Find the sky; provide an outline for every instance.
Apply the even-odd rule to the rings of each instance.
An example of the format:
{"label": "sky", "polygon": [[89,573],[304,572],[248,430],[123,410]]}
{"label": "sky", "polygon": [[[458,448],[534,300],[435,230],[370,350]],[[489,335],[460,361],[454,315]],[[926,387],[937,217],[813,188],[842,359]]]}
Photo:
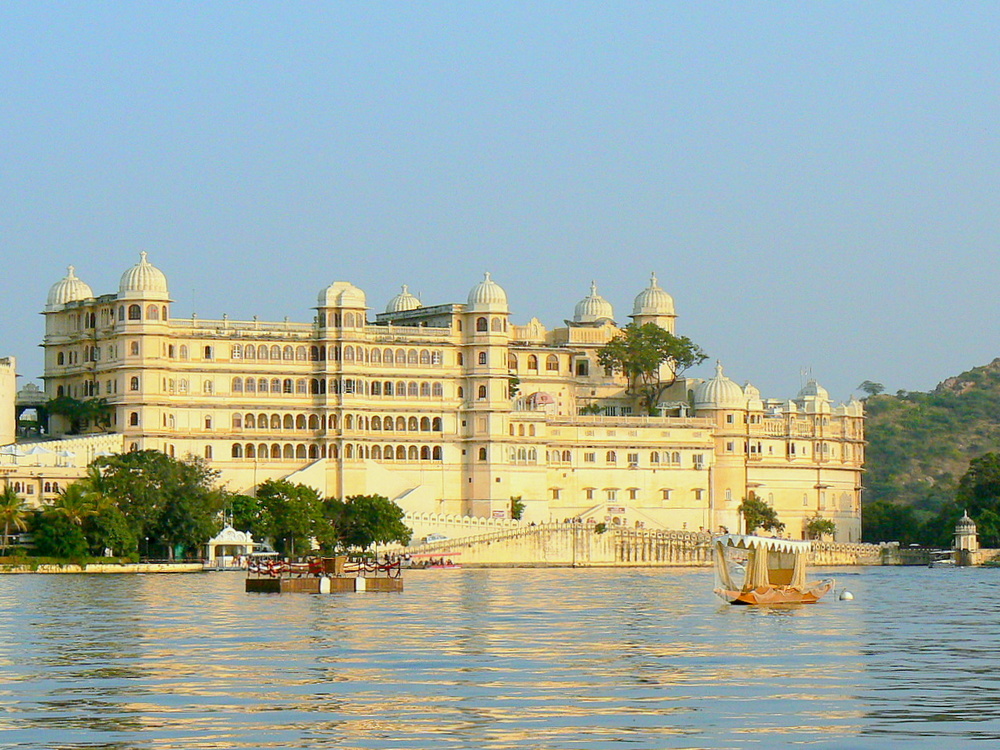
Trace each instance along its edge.
{"label": "sky", "polygon": [[888,391],[921,390],[999,355],[1000,3],[451,2],[443,3],[200,2],[0,3],[0,356],[17,356],[22,384],[42,375],[43,308],[49,287],[72,265],[97,294],[117,292],[119,278],[145,250],[168,279],[177,317],[311,321],[318,291],[336,279],[364,288],[374,316],[405,283],[428,304],[461,303],[486,270],[507,290],[513,321],[561,325],[595,280],[622,325],[653,271],[676,302],[678,332],[699,343],[711,359],[688,374],[710,378],[716,359],[737,382],[751,381],[770,398],[792,398],[808,376],[818,379],[836,400],[846,400],[864,379],[883,383]]}

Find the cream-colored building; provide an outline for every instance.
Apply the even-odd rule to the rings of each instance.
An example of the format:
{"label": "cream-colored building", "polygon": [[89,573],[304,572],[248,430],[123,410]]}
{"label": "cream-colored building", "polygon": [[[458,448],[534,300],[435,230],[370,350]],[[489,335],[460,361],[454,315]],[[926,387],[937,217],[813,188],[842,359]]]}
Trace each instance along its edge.
{"label": "cream-colored building", "polygon": [[17,387],[16,382],[16,360],[12,357],[0,358],[0,445],[13,443],[16,435],[16,419],[15,404]]}
{"label": "cream-colored building", "polygon": [[[173,318],[166,276],[142,255],[140,262],[123,273],[117,292],[95,296],[73,269],[52,287],[45,308],[45,390],[49,396],[104,397],[111,406],[111,430],[121,436],[125,450],[153,448],[180,457],[190,454],[208,459],[231,490],[248,491],[265,479],[284,477],[310,484],[332,497],[374,492],[392,497],[409,512],[505,518],[515,496],[525,502],[524,522],[567,519],[670,529],[739,529],[737,507],[750,490],[774,506],[792,536],[801,537],[806,522],[817,515],[836,521],[838,541],[859,540],[863,413],[859,402],[836,406],[813,380],[791,401],[764,400],[752,385],[739,386],[721,371],[707,381],[682,379],[666,392],[658,418],[634,414],[622,380],[598,366],[597,351],[619,331],[613,308],[593,287],[564,325],[550,330],[534,318],[522,326],[512,322],[506,293],[487,273],[462,304],[425,305],[404,287],[372,320],[365,292],[349,283],[336,281],[319,292],[312,323],[185,319]],[[630,320],[675,330],[674,302],[654,277],[635,299]],[[600,416],[582,416],[580,410],[595,404],[603,410]],[[66,430],[55,418],[52,434]]]}

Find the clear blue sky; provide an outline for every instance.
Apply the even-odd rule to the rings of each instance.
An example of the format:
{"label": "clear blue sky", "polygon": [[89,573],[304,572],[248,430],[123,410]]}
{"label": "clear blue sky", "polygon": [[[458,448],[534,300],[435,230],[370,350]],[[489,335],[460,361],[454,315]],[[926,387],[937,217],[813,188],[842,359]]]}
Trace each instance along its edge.
{"label": "clear blue sky", "polygon": [[3,3],[0,11],[0,355],[17,355],[24,380],[41,375],[42,309],[48,289],[71,263],[97,294],[117,291],[118,277],[145,249],[170,280],[175,314],[309,321],[317,292],[335,278],[361,285],[377,312],[404,282],[429,303],[461,302],[486,269],[507,289],[516,323],[536,316],[550,328],[562,322],[595,279],[623,322],[652,270],[677,301],[678,331],[692,337],[738,381],[751,380],[769,397],[793,397],[805,367],[840,400],[864,379],[882,381],[888,389],[927,390],[948,376],[999,356],[1000,5],[996,3],[574,3]]}

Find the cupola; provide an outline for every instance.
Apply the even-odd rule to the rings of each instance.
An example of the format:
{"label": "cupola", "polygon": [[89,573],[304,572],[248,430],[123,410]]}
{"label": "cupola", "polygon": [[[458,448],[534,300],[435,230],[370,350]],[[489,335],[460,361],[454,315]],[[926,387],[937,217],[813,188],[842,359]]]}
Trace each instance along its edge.
{"label": "cupola", "polygon": [[666,291],[659,287],[655,273],[651,275],[650,285],[636,296],[631,317],[652,316],[674,316],[674,300]]}
{"label": "cupola", "polygon": [[121,277],[119,289],[119,298],[168,299],[169,295],[166,275],[147,260],[147,253],[143,251],[140,255],[140,262],[125,272]]}
{"label": "cupola", "polygon": [[331,284],[321,291],[318,296],[318,307],[325,308],[344,307],[358,309],[366,309],[366,295],[362,290],[349,282],[337,281]]}
{"label": "cupola", "polygon": [[721,362],[717,362],[716,369],[716,376],[698,385],[694,392],[695,409],[745,409],[747,402],[747,397],[742,388],[734,381],[724,375]]}
{"label": "cupola", "polygon": [[490,272],[485,272],[483,280],[473,287],[469,294],[467,304],[467,312],[486,312],[505,313],[509,312],[507,296],[503,288],[491,279]]}
{"label": "cupola", "polygon": [[385,313],[395,313],[404,312],[420,308],[422,304],[419,298],[410,293],[407,285],[402,285],[401,292],[393,297],[386,306]]}
{"label": "cupola", "polygon": [[56,311],[71,302],[89,299],[93,297],[92,288],[76,276],[74,266],[70,265],[67,269],[67,275],[51,287],[47,298],[46,311]]}
{"label": "cupola", "polygon": [[597,292],[596,283],[592,282],[589,295],[579,302],[575,308],[573,322],[579,324],[589,324],[609,322],[614,323],[614,307]]}

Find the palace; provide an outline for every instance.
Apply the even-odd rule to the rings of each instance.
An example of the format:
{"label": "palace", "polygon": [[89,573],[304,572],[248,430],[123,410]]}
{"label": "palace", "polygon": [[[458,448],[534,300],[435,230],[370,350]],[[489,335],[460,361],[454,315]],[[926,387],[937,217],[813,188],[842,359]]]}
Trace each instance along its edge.
{"label": "palace", "polygon": [[[827,392],[813,380],[792,400],[764,399],[753,385],[738,386],[718,364],[711,380],[680,378],[665,393],[658,416],[636,415],[623,379],[598,365],[598,350],[620,331],[612,307],[593,286],[564,326],[548,329],[534,318],[522,326],[512,322],[506,292],[488,275],[471,289],[465,302],[426,306],[404,286],[379,314],[370,315],[365,292],[340,280],[320,291],[311,323],[173,318],[166,276],[142,254],[140,262],[123,273],[117,293],[95,295],[72,269],[51,288],[45,308],[45,390],[48,397],[105,398],[110,406],[109,426],[84,425],[83,433],[112,432],[124,450],[157,449],[178,457],[194,454],[210,462],[230,490],[248,492],[268,477],[311,484],[328,496],[376,493],[391,497],[410,514],[451,514],[498,519],[510,517],[513,497],[524,503],[523,522],[572,519],[649,528],[739,531],[738,505],[751,491],[774,507],[791,537],[802,537],[808,521],[818,516],[836,522],[836,541],[859,541],[861,476],[864,451],[862,404],[832,405]],[[654,278],[636,297],[629,319],[675,331],[674,301]],[[64,417],[50,418],[54,437],[69,432]]]}

